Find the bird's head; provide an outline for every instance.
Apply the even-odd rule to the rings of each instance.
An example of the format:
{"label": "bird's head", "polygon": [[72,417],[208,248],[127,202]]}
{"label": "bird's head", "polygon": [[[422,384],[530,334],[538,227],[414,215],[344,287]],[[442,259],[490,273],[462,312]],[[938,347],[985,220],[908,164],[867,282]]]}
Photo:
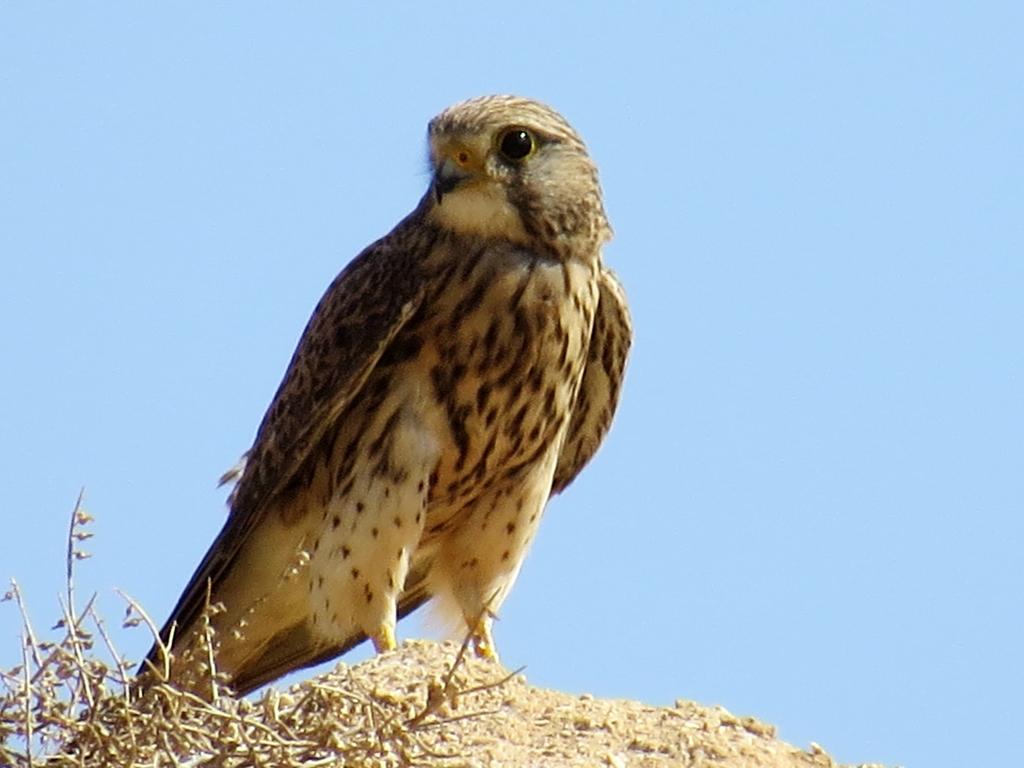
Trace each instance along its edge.
{"label": "bird's head", "polygon": [[581,249],[591,252],[610,237],[611,231],[605,216],[597,171],[580,137],[558,113],[537,101],[511,96],[488,96],[465,101],[449,108],[432,120],[428,129],[430,162],[434,179],[426,201],[431,207],[428,214],[436,223],[455,232],[532,244],[540,243],[563,254]]}

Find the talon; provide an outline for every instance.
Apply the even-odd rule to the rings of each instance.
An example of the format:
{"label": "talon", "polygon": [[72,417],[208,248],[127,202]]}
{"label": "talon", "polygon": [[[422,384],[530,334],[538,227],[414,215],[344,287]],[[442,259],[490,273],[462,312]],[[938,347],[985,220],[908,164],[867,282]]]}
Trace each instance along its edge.
{"label": "talon", "polygon": [[377,633],[373,635],[372,640],[375,649],[378,654],[393,650],[397,647],[393,628],[386,625],[379,629]]}
{"label": "talon", "polygon": [[488,615],[480,619],[476,630],[473,632],[472,641],[475,653],[480,658],[499,661],[498,655],[491,632],[491,619]]}
{"label": "talon", "polygon": [[474,638],[474,649],[478,657],[499,662],[500,660],[497,652],[492,642],[487,641],[479,638]]}

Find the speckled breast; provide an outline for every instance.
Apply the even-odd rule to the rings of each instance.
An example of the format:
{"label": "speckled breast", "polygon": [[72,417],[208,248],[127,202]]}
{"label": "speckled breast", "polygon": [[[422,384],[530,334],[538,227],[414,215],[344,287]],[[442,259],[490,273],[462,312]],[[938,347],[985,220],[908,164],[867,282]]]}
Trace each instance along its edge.
{"label": "speckled breast", "polygon": [[439,440],[442,453],[431,483],[428,505],[428,527],[438,522],[429,509],[447,508],[451,513],[496,484],[513,481],[519,471],[534,464],[548,451],[559,450],[584,368],[598,296],[595,264],[542,257],[522,249],[492,246],[460,257],[445,273],[401,343],[412,344],[419,352],[394,372],[399,376],[421,377],[428,404],[424,416]]}

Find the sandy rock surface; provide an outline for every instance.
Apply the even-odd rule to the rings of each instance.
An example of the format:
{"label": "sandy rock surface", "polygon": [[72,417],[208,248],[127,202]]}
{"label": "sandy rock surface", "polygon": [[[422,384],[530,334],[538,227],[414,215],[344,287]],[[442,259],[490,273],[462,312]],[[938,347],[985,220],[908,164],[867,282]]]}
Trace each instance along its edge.
{"label": "sandy rock surface", "polygon": [[352,667],[341,665],[323,680],[363,690],[404,715],[429,764],[459,766],[611,766],[615,767],[710,766],[749,768],[764,766],[820,768],[837,764],[821,749],[803,750],[776,739],[774,727],[748,717],[736,717],[720,707],[710,708],[681,700],[671,707],[660,708],[626,700],[605,700],[531,687],[523,675],[512,675],[500,665],[465,654],[444,690],[449,669],[459,650],[458,646],[417,641],[404,643],[398,650]]}

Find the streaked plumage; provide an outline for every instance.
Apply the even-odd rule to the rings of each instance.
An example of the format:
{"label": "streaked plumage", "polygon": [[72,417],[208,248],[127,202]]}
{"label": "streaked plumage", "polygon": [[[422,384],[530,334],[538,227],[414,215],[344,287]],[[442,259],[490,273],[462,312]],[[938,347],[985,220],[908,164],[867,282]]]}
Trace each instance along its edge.
{"label": "streaked plumage", "polygon": [[614,276],[601,263],[600,248],[612,233],[604,214],[597,174],[581,140],[563,118],[544,105],[514,96],[478,98],[453,106],[429,123],[433,183],[414,211],[389,234],[366,249],[336,278],[317,306],[237,478],[228,520],[193,576],[162,632],[166,641],[173,631],[174,677],[187,682],[198,621],[208,600],[224,607],[210,618],[216,633],[217,666],[239,694],[291,671],[332,657],[371,637],[379,651],[394,647],[394,621],[434,597],[468,624],[480,654],[493,654],[490,622],[514,581],[550,494],[564,489],[593,455],[611,425],[632,334],[624,294]]}

